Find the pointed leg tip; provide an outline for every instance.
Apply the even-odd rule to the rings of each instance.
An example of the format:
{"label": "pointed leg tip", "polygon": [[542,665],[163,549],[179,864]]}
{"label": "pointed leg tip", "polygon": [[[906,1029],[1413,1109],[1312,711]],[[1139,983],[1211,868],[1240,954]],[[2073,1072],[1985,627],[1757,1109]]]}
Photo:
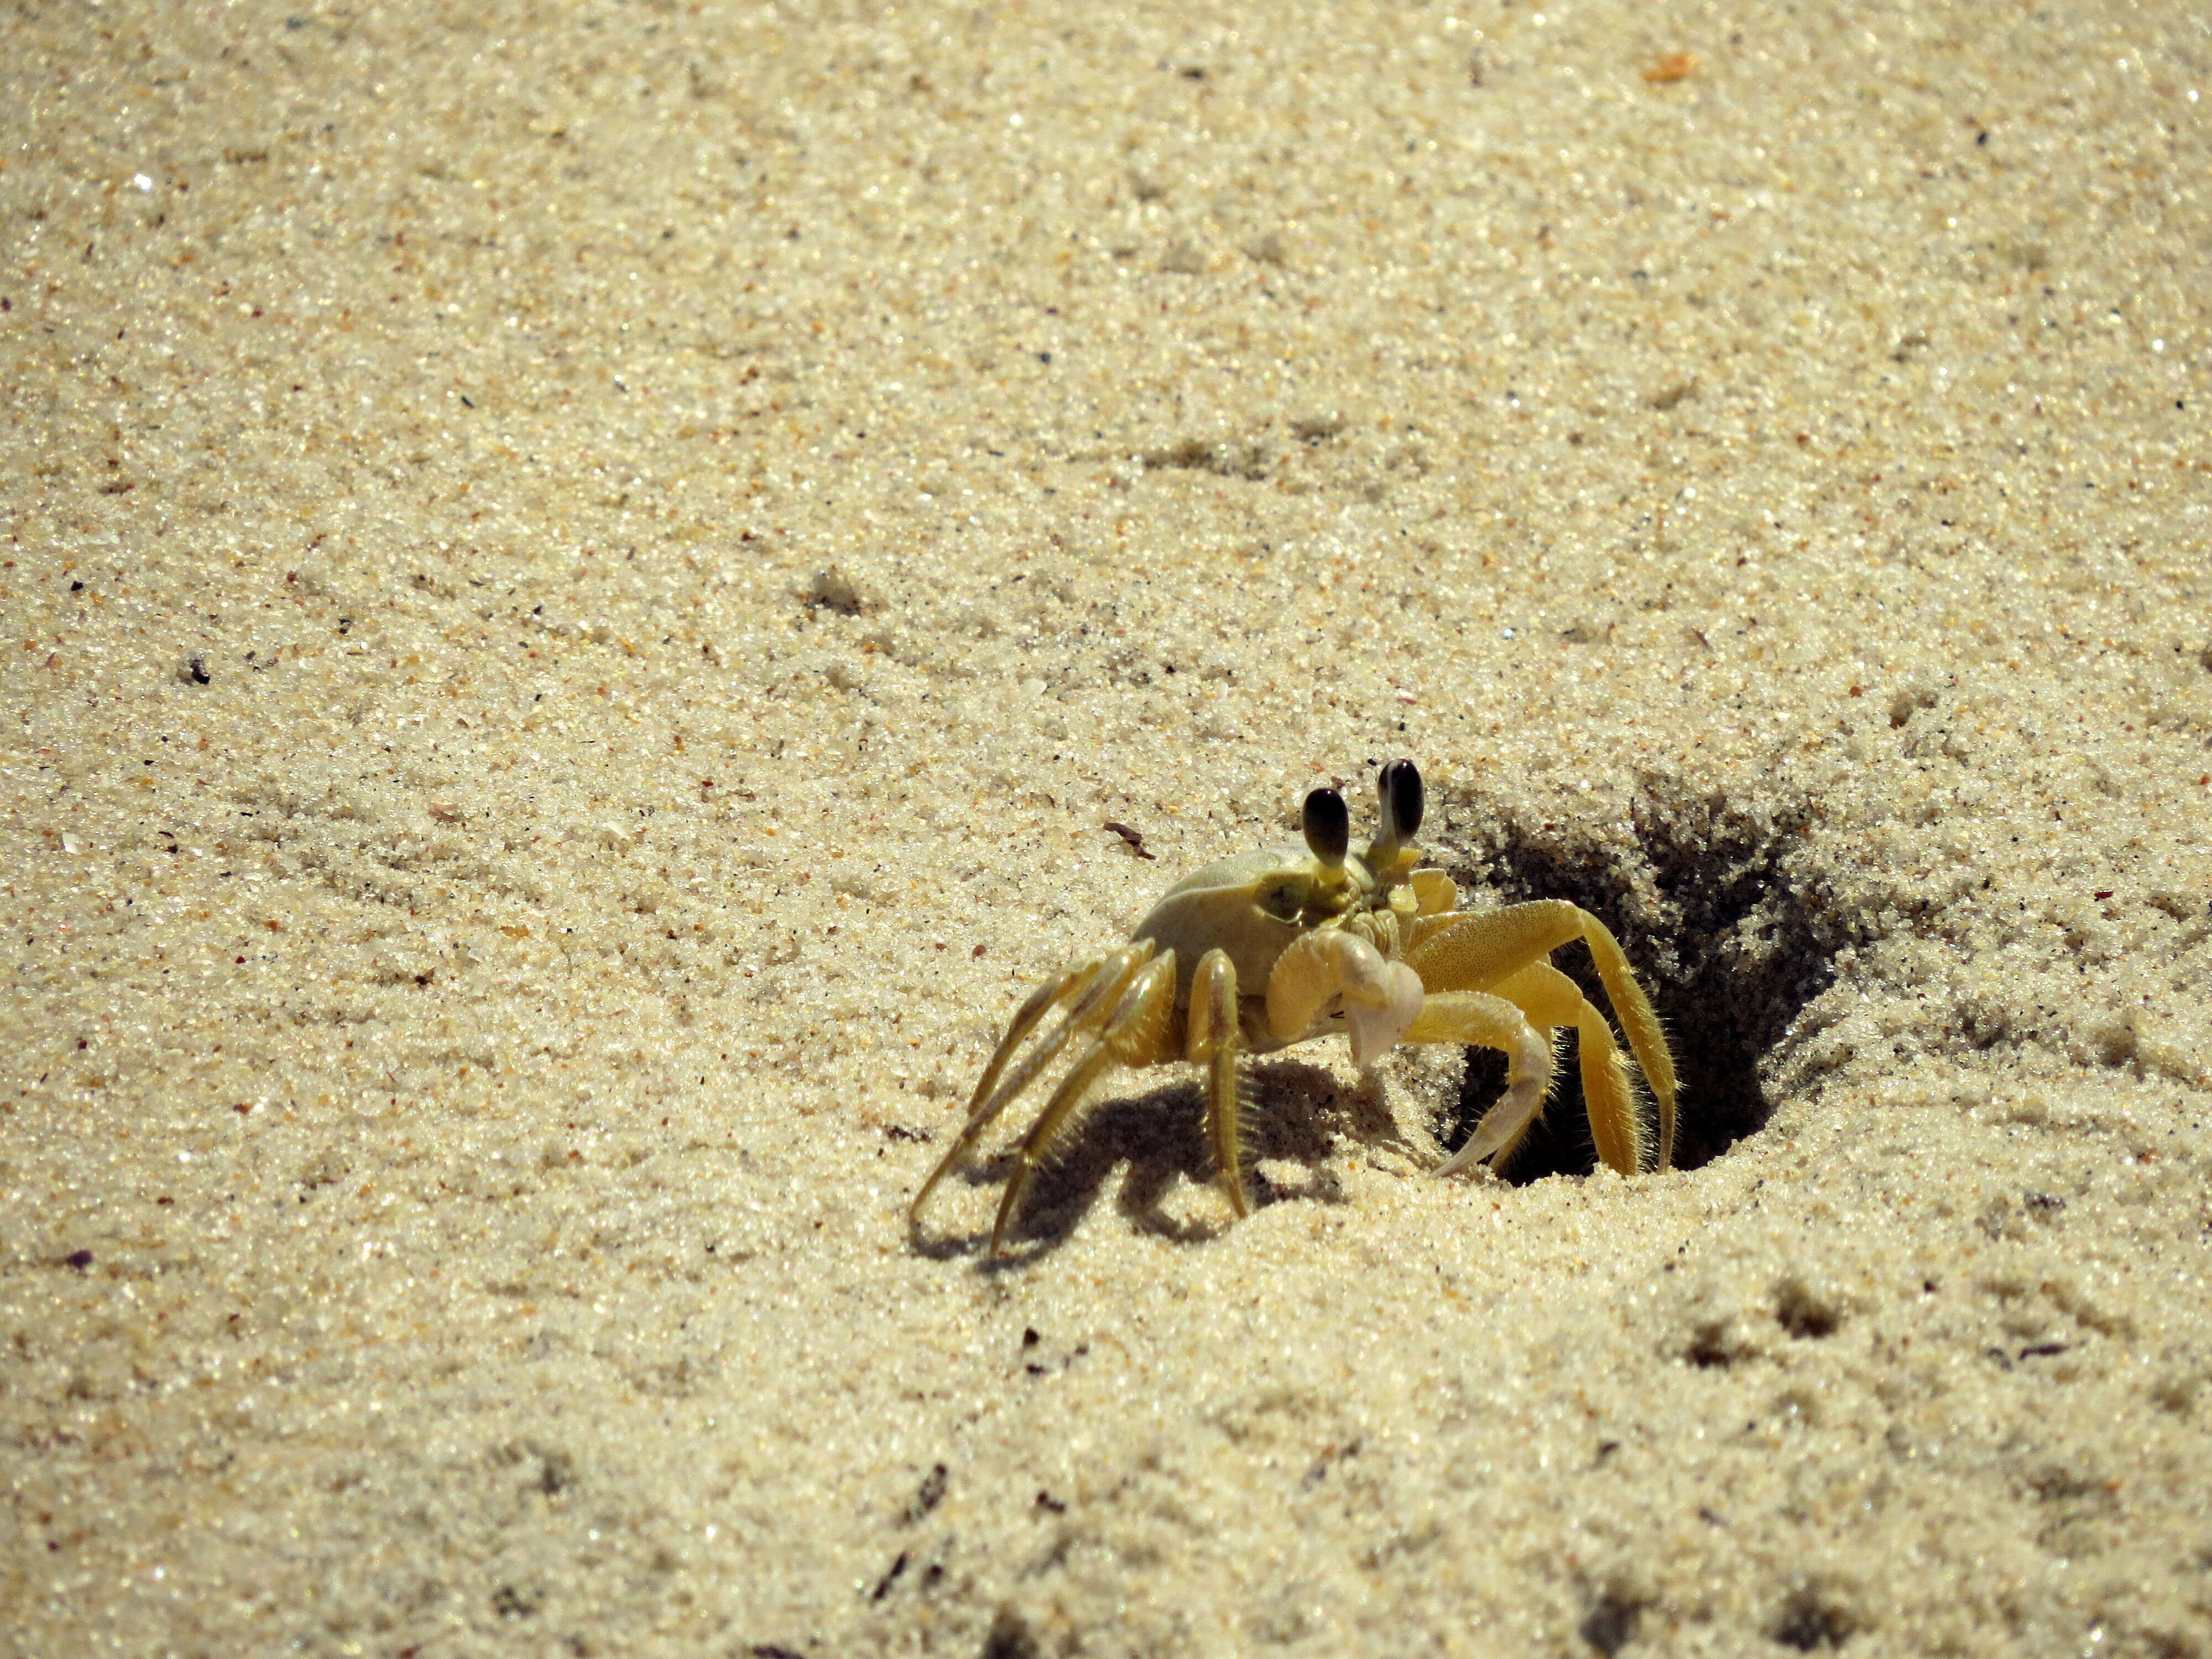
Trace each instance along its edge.
{"label": "pointed leg tip", "polygon": [[1464,1146],[1459,1152],[1453,1154],[1436,1168],[1433,1173],[1441,1177],[1447,1177],[1458,1175],[1471,1166],[1476,1160],[1468,1156],[1469,1148]]}

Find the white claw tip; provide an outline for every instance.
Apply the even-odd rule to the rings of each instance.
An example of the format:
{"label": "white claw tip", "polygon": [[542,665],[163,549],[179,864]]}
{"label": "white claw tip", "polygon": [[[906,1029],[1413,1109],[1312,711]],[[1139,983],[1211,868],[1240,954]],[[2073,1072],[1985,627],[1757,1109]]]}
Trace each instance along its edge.
{"label": "white claw tip", "polygon": [[1401,963],[1385,963],[1374,988],[1382,994],[1376,1002],[1364,1006],[1347,994],[1345,1009],[1354,1063],[1364,1068],[1380,1060],[1406,1035],[1422,1009],[1425,994],[1419,976]]}

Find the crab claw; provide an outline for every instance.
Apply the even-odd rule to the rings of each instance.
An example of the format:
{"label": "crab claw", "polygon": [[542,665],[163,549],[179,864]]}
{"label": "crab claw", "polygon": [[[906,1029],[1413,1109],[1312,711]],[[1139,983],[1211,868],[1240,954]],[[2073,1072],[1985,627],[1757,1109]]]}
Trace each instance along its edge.
{"label": "crab claw", "polygon": [[1284,951],[1269,979],[1267,993],[1267,1022],[1276,1043],[1290,1043],[1309,1034],[1328,1013],[1340,1010],[1347,1023],[1355,1064],[1370,1066],[1403,1037],[1421,1010],[1425,992],[1419,975],[1402,963],[1391,961],[1369,940],[1340,929],[1329,928],[1301,937]]}
{"label": "crab claw", "polygon": [[1371,969],[1363,961],[1355,977],[1348,975],[1342,994],[1353,1061],[1363,1069],[1378,1060],[1403,1037],[1423,1007],[1425,990],[1418,974],[1403,963],[1387,960],[1373,947],[1361,942],[1365,957],[1372,961]]}

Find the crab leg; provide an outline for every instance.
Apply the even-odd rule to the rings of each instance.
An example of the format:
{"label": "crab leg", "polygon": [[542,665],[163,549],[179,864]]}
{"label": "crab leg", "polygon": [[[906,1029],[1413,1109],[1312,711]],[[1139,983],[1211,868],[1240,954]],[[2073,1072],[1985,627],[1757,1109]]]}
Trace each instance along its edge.
{"label": "crab leg", "polygon": [[1206,1127],[1218,1179],[1236,1215],[1242,1218],[1251,1212],[1242,1177],[1237,1060],[1243,1046],[1237,981],[1233,963],[1224,951],[1215,947],[1200,961],[1193,980],[1187,1019],[1186,1059],[1207,1066]]}
{"label": "crab leg", "polygon": [[[999,1115],[1047,1067],[1077,1031],[1104,1022],[1113,998],[1140,968],[1152,951],[1150,940],[1138,940],[1082,966],[1057,975],[1039,986],[1019,1010],[997,1048],[971,1099],[969,1119],[957,1138],[918,1192],[909,1208],[909,1221],[915,1221],[937,1185],[970,1150]],[[1054,1007],[1071,1000],[1075,1005],[1058,1025],[1042,1038],[1001,1085],[1000,1079],[1016,1050]]]}
{"label": "crab leg", "polygon": [[1045,1109],[1018,1145],[1015,1167],[1006,1184],[993,1231],[991,1254],[1002,1255],[1007,1232],[1026,1188],[1060,1128],[1109,1062],[1140,1066],[1163,1059],[1164,1038],[1174,1010],[1176,963],[1171,950],[1137,971],[1099,1030],[1079,1051]]}
{"label": "crab leg", "polygon": [[[1567,901],[1538,901],[1453,920],[1421,938],[1406,958],[1433,994],[1440,991],[1496,991],[1502,983],[1560,945],[1579,939],[1585,944],[1657,1106],[1659,1139],[1655,1168],[1665,1169],[1671,1160],[1675,1128],[1677,1085],[1673,1060],[1657,1017],[1614,937],[1599,919]],[[1467,1160],[1464,1148],[1453,1166]]]}
{"label": "crab leg", "polygon": [[1547,1036],[1557,1027],[1571,1025],[1578,1031],[1577,1054],[1586,1111],[1598,1156],[1609,1168],[1624,1174],[1635,1174],[1645,1164],[1650,1144],[1631,1079],[1609,1024],[1568,976],[1541,961],[1498,982],[1493,993],[1511,1001]]}
{"label": "crab leg", "polygon": [[1474,1044],[1500,1050],[1508,1056],[1508,1088],[1486,1114],[1464,1146],[1437,1169],[1440,1175],[1449,1175],[1516,1144],[1540,1109],[1550,1086],[1553,1062],[1547,1035],[1540,1034],[1518,1006],[1503,996],[1473,991],[1431,991],[1404,1040],[1412,1042]]}

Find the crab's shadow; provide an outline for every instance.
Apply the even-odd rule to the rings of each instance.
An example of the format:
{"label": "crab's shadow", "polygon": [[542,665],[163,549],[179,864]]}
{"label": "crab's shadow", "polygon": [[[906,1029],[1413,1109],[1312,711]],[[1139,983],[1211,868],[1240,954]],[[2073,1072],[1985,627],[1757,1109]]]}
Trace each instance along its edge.
{"label": "crab's shadow", "polygon": [[[1131,1097],[1108,1096],[1091,1106],[1062,1137],[1024,1194],[1004,1257],[989,1257],[990,1224],[963,1234],[913,1230],[914,1249],[934,1258],[981,1252],[989,1271],[1017,1267],[1048,1255],[1066,1243],[1105,1192],[1117,1168],[1127,1166],[1113,1200],[1133,1229],[1180,1243],[1200,1243],[1218,1237],[1231,1224],[1225,1206],[1209,1201],[1200,1220],[1170,1200],[1191,1187],[1211,1187],[1216,1172],[1204,1133],[1204,1094],[1197,1083],[1185,1080]],[[1279,1060],[1251,1066],[1244,1074],[1242,1120],[1245,1191],[1257,1210],[1285,1202],[1339,1203],[1344,1196],[1329,1155],[1343,1142],[1392,1149],[1412,1158],[1430,1155],[1410,1143],[1392,1112],[1384,1085],[1371,1074],[1347,1082],[1334,1073],[1303,1061]],[[1011,1151],[976,1158],[948,1177],[948,1186],[988,1189],[992,1214],[1016,1163]],[[1283,1164],[1302,1165],[1304,1178],[1280,1179]]]}

